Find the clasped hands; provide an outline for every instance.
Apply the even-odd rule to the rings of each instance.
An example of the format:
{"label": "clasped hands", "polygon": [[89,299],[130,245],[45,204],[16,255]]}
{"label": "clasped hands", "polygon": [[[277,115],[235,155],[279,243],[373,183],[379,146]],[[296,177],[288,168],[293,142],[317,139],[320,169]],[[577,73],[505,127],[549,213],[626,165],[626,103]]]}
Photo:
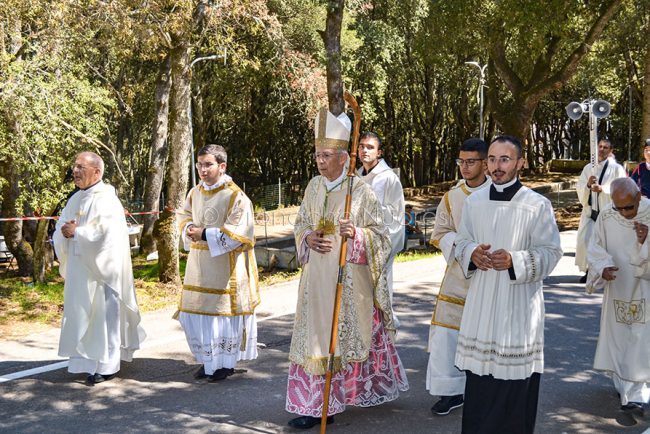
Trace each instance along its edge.
{"label": "clasped hands", "polygon": [[61,228],[61,232],[65,238],[70,238],[74,237],[75,232],[77,225],[77,224],[76,220],[71,220],[65,223],[64,223],[62,227]]}
{"label": "clasped hands", "polygon": [[512,258],[510,253],[504,249],[500,249],[493,252],[490,252],[491,245],[487,244],[479,244],[472,253],[471,257],[471,261],[475,264],[478,269],[485,271],[492,269],[499,271],[508,270],[512,265]]}
{"label": "clasped hands", "polygon": [[204,229],[205,228],[195,226],[191,224],[187,227],[186,232],[186,234],[188,238],[195,242],[201,241]]}
{"label": "clasped hands", "polygon": [[602,192],[602,188],[598,183],[596,176],[590,176],[587,182],[587,188],[596,193]]}
{"label": "clasped hands", "polygon": [[[331,251],[333,247],[333,240],[330,238],[326,238],[323,230],[321,228],[310,233],[306,238],[306,242],[310,249],[320,253],[327,253]],[[354,238],[355,234],[355,227],[352,221],[348,219],[341,219],[339,222],[339,235],[344,238]]]}

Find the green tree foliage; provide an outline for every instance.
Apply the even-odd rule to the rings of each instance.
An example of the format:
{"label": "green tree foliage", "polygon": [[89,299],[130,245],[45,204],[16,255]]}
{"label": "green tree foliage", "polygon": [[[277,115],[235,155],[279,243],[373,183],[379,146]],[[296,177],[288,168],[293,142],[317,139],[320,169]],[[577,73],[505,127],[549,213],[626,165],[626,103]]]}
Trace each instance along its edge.
{"label": "green tree foliage", "polygon": [[[164,178],[150,184],[163,191],[168,206],[174,208],[188,187],[190,136],[194,142],[193,153],[206,143],[222,143],[229,151],[229,173],[252,194],[258,186],[281,181],[301,185],[316,173],[313,161],[313,119],[318,107],[328,104],[326,52],[323,40],[329,0],[153,0],[145,2],[126,0],[4,0],[0,13],[0,182],[3,216],[51,213],[73,188],[67,173],[74,154],[85,148],[99,152],[107,163],[106,179],[116,186],[128,209],[139,210],[147,188],[144,180],[154,164]],[[453,179],[457,171],[452,158],[463,140],[479,133],[476,69],[465,62],[487,63],[488,88],[485,103],[486,138],[502,132],[522,135],[529,145],[528,158],[531,168],[542,169],[549,159],[567,156],[578,158],[587,156],[586,121],[568,122],[563,108],[571,101],[602,97],[612,103],[612,115],[600,124],[600,134],[613,138],[619,159],[638,158],[638,146],[650,132],[650,95],[642,84],[650,80],[649,0],[548,1],[516,0],[491,1],[353,0],[346,1],[341,32],[341,62],[343,83],[361,102],[363,130],[375,130],[384,140],[384,152],[390,164],[400,168],[405,187]],[[3,231],[25,275],[30,272],[37,230],[32,224],[4,224]],[[172,67],[168,130],[152,120],[161,115],[156,88],[165,60],[178,58],[180,46],[184,63]],[[193,59],[225,52],[228,58],[197,62],[190,68]],[[190,133],[187,102],[191,100],[193,137]],[[168,248],[175,249],[175,237],[170,237]],[[161,148],[171,152],[161,158]]]}

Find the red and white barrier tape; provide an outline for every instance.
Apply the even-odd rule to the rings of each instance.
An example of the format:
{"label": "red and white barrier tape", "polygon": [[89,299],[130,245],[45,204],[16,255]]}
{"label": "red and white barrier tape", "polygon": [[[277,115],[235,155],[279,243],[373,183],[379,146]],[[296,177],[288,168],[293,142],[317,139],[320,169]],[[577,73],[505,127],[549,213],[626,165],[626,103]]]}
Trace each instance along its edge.
{"label": "red and white barrier tape", "polygon": [[[0,222],[5,221],[28,221],[49,220],[56,220],[60,217],[56,216],[38,216],[40,217],[32,216],[26,217],[16,217],[0,218]],[[133,216],[136,215],[143,215],[160,214],[160,211],[151,211],[147,212],[134,212],[136,213],[125,212],[125,215]]]}

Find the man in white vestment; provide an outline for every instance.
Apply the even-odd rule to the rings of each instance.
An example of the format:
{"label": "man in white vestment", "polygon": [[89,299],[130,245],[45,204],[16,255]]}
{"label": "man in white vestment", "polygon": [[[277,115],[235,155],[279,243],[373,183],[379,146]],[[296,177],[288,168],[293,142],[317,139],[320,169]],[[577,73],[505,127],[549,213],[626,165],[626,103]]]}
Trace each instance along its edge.
{"label": "man in white vestment", "polygon": [[466,296],[470,281],[464,276],[459,263],[455,260],[454,253],[455,242],[462,215],[465,199],[470,195],[489,186],[492,182],[485,174],[487,167],[487,145],[482,139],[472,138],[463,142],[456,161],[463,179],[444,195],[437,209],[432,241],[433,245],[441,250],[447,263],[447,268],[438,294],[435,308],[432,316],[428,343],[429,359],[427,370],[426,387],[430,394],[441,397],[431,409],[433,414],[442,416],[463,405],[463,397],[466,376],[464,372],[455,367],[455,358],[458,335]]}
{"label": "man in white vestment", "polygon": [[234,369],[238,360],[249,360],[257,358],[257,325],[255,309],[260,302],[257,266],[254,251],[254,220],[252,203],[226,172],[228,155],[221,145],[206,145],[199,151],[196,165],[201,182],[188,193],[183,210],[177,214],[185,250],[189,251],[178,315],[178,319],[185,333],[190,350],[201,365],[193,376],[198,379],[207,377],[210,382],[220,381],[235,373]]}
{"label": "man in white vestment", "polygon": [[[290,362],[287,388],[286,411],[299,415],[288,422],[295,429],[308,429],[320,423],[323,406],[323,391],[328,364],[331,324],[339,266],[339,250],[342,242],[348,242],[346,263],[342,271],[343,290],[341,300],[337,344],[332,370],[333,374],[327,422],[333,422],[333,415],[344,411],[347,405],[366,407],[377,405],[396,399],[401,391],[408,390],[408,382],[390,333],[394,328],[391,304],[386,281],[386,262],[390,253],[390,244],[379,201],[370,187],[358,178],[346,176],[349,160],[347,149],[350,133],[350,121],[344,113],[336,117],[323,108],[316,119],[315,158],[320,175],[313,178],[307,186],[294,229],[298,257],[302,267],[295,320],[289,356]],[[345,198],[351,181],[352,186],[350,219],[344,219]]]}
{"label": "man in white vestment", "polygon": [[124,210],[113,187],[103,183],[104,163],[100,156],[91,152],[83,152],[77,155],[73,169],[74,184],[80,189],[70,197],[57,223],[53,238],[55,250],[60,264],[59,269],[61,276],[65,279],[64,294],[64,309],[58,353],[63,357],[69,357],[68,371],[72,373],[88,373],[86,383],[93,384],[112,379],[120,369],[120,360],[131,361],[134,351],[138,349],[145,334],[139,326],[140,318],[133,281],[128,231]]}
{"label": "man in white vestment", "polygon": [[647,237],[650,220],[650,200],[642,196],[637,185],[631,178],[620,178],[611,183],[611,206],[602,210],[596,223],[588,250],[589,276],[586,290],[604,289],[599,337],[594,362],[594,369],[605,371],[612,377],[615,388],[619,394],[622,411],[643,411],[643,406],[650,400],[650,325],[647,314],[647,308],[650,301],[650,242]]}
{"label": "man in white vestment", "polygon": [[511,136],[499,136],[490,144],[487,163],[493,185],[469,195],[466,200],[456,241],[455,255],[465,275],[471,278],[460,327],[455,362],[458,368],[467,372],[462,427],[462,433],[500,434],[511,433],[523,434],[534,432],[540,379],[543,369],[544,307],[542,280],[550,274],[562,255],[559,233],[549,200],[521,184],[517,176],[524,164],[522,148],[518,139]]}
{"label": "man in white vestment", "polygon": [[[625,169],[612,157],[613,147],[609,139],[601,139],[598,144],[598,161],[595,172],[590,162],[584,167],[577,183],[576,190],[582,209],[576,244],[575,264],[585,274],[579,281],[585,284],[587,276],[587,263],[586,252],[593,229],[594,223],[600,210],[604,210],[610,203],[610,184],[615,179],[627,176]],[[593,201],[597,198],[597,204]]]}
{"label": "man in white vestment", "polygon": [[[357,171],[358,176],[372,188],[378,199],[383,213],[383,223],[387,226],[391,244],[391,251],[386,265],[387,271],[387,283],[391,301],[393,301],[393,264],[396,254],[403,248],[405,233],[404,229],[405,205],[402,185],[398,176],[388,165],[382,157],[381,141],[378,135],[373,132],[365,132],[360,136],[358,149],[358,153],[362,166]],[[399,327],[399,321],[393,308],[393,318],[396,327]]]}

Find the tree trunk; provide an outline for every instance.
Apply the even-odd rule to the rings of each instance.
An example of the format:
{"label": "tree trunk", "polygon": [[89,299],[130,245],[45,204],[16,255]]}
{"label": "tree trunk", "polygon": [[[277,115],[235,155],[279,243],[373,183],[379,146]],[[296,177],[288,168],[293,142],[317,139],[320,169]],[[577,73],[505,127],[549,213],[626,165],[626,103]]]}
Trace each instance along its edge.
{"label": "tree trunk", "polygon": [[322,35],[326,51],[326,63],[327,85],[329,111],[336,116],[344,112],[345,108],[345,103],[343,97],[343,84],[341,66],[341,50],[340,37],[345,1],[343,0],[329,0],[327,4],[327,15],[325,32],[321,34]]}
{"label": "tree trunk", "polygon": [[190,44],[182,37],[172,37],[174,47],[171,51],[171,62],[172,84],[170,96],[170,138],[168,162],[166,170],[167,176],[166,200],[165,207],[166,211],[161,216],[156,225],[156,239],[159,255],[159,277],[161,282],[180,283],[179,262],[179,233],[173,211],[182,207],[187,192],[190,139],[190,131],[188,119],[188,111],[191,91],[189,69]]}
{"label": "tree trunk", "polygon": [[[168,149],[167,143],[169,114],[169,99],[171,88],[171,61],[169,56],[161,63],[156,84],[155,99],[155,114],[152,131],[149,166],[145,182],[144,211],[159,211],[159,201],[164,179],[165,166]],[[155,214],[145,214],[143,220],[144,224],[141,241],[142,251],[146,255],[156,250],[156,243],[153,234],[154,224],[159,216]]]}
{"label": "tree trunk", "polygon": [[[4,223],[3,228],[3,233],[8,249],[15,256],[18,266],[18,274],[21,276],[31,276],[33,271],[33,250],[30,244],[24,240],[22,235],[23,221],[9,221]],[[9,155],[0,167],[1,175],[6,181],[2,190],[2,203],[1,207],[2,215],[7,217],[16,216],[17,210],[22,208],[18,203],[20,193],[19,188],[19,175],[17,171],[12,159]],[[14,123],[14,127],[18,126]]]}
{"label": "tree trunk", "polygon": [[[650,137],[650,25],[646,25],[646,38],[647,44],[645,61],[644,66],[643,107],[642,105],[643,112],[642,116],[641,139],[641,149],[643,149],[646,139]],[[631,154],[635,156],[635,153]]]}
{"label": "tree trunk", "polygon": [[599,15],[585,34],[583,40],[563,59],[556,59],[560,52],[559,48],[562,41],[562,35],[549,35],[547,44],[539,54],[533,65],[533,73],[525,81],[517,72],[507,58],[508,33],[496,25],[493,30],[499,33],[492,35],[494,39],[489,48],[490,59],[488,68],[497,74],[490,74],[488,80],[492,81],[492,76],[496,75],[501,80],[512,96],[514,102],[510,105],[500,104],[497,92],[498,85],[494,81],[488,88],[491,101],[497,104],[493,113],[496,119],[506,134],[514,135],[522,140],[522,145],[527,137],[536,107],[544,97],[552,92],[561,88],[575,74],[580,63],[603,32],[609,22],[620,8],[624,0],[611,0],[601,8]]}
{"label": "tree trunk", "polygon": [[[50,220],[39,220],[36,233],[36,238],[34,242],[34,266],[32,276],[35,282],[41,283],[45,281],[45,274],[53,257],[52,247],[48,241],[48,231]],[[50,215],[55,211],[52,208],[46,215]]]}
{"label": "tree trunk", "polygon": [[194,149],[192,150],[195,155],[201,147],[206,146],[207,142],[206,129],[204,120],[203,99],[203,95],[201,90],[201,86],[195,86],[196,88],[192,100],[193,129],[192,129],[194,137]]}

